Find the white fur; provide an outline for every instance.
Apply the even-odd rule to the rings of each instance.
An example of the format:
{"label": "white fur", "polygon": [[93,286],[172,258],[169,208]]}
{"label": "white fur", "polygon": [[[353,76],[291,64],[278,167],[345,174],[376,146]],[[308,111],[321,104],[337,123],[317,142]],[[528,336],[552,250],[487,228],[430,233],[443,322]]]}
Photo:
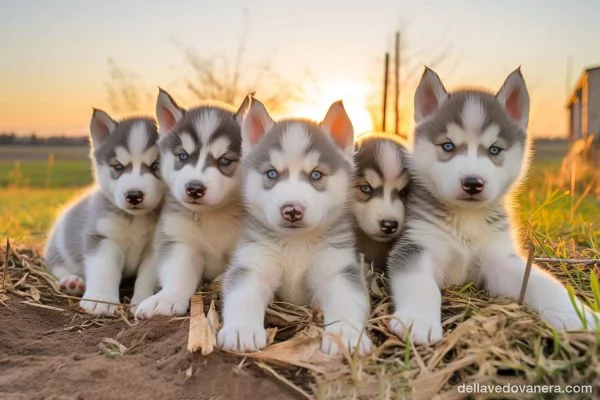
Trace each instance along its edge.
{"label": "white fur", "polygon": [[[438,287],[465,283],[469,278],[480,284],[484,283],[492,296],[505,296],[514,299],[518,298],[526,264],[524,259],[517,251],[517,245],[510,231],[495,232],[491,230],[480,212],[474,210],[455,215],[448,225],[455,226],[455,231],[450,234],[427,223],[416,223],[413,228],[415,241],[425,248],[424,253],[417,259],[411,261],[411,272],[392,275],[392,286],[396,310],[391,327],[400,337],[404,337],[407,327],[414,323],[412,334],[413,340],[417,343],[431,343],[441,339],[441,323],[440,318],[441,300]],[[582,329],[583,325],[575,312],[564,287],[558,280],[534,265],[532,269],[524,301],[525,305],[539,312],[544,319],[557,328],[575,330]],[[588,322],[588,326],[593,329],[598,323],[594,320],[600,316],[578,301],[579,307],[584,309]],[[475,260],[479,260],[480,268],[471,269]]]}
{"label": "white fur", "polygon": [[[317,191],[304,177],[319,166],[319,154],[315,151],[304,154],[311,138],[302,123],[291,124],[285,132],[281,150],[272,149],[269,153],[271,166],[287,177],[269,190],[264,189],[262,171],[251,169],[245,175],[243,190],[247,211],[278,235],[276,239],[266,238],[240,242],[226,274],[223,313],[223,326],[218,335],[218,343],[222,348],[240,351],[256,351],[266,346],[266,332],[264,326],[265,309],[274,294],[284,301],[296,304],[312,304],[323,309],[327,335],[323,338],[322,350],[331,353],[340,353],[342,347],[352,351],[356,349],[363,354],[371,351],[371,341],[363,331],[368,312],[368,296],[345,276],[343,269],[357,263],[353,245],[343,250],[327,245],[326,228],[341,217],[348,199],[351,176],[347,176],[343,169],[327,174],[327,190]],[[246,155],[257,144],[273,122],[261,102],[255,102],[243,121],[243,146]],[[286,228],[280,211],[282,206],[290,203],[304,207],[303,227],[295,229]],[[334,110],[335,118],[341,118],[343,107],[336,106]],[[334,117],[330,115],[329,125],[338,127]],[[237,273],[244,274],[236,280],[228,275]],[[338,145],[346,147],[340,135]],[[233,279],[232,288],[227,284]]]}
{"label": "white fur", "polygon": [[143,123],[137,123],[132,127],[130,135],[128,139],[128,143],[131,153],[136,154],[143,154],[148,140],[148,134]]}
{"label": "white fur", "polygon": [[293,124],[285,134],[287,138],[283,141],[281,151],[272,149],[270,153],[272,166],[279,171],[287,171],[288,179],[279,183],[269,191],[262,190],[263,175],[259,172],[254,170],[247,171],[247,181],[244,185],[244,195],[248,207],[268,225],[278,232],[285,234],[290,233],[289,229],[284,227],[286,222],[281,215],[280,208],[287,204],[296,204],[304,207],[303,228],[293,229],[293,234],[323,227],[330,221],[338,218],[343,209],[338,201],[345,198],[348,192],[349,178],[343,174],[334,174],[324,178],[328,180],[328,190],[324,192],[319,192],[304,178],[304,174],[309,174],[318,164],[319,155],[315,153],[304,155],[304,150],[308,145],[309,137],[300,124]]}
{"label": "white fur", "polygon": [[[525,149],[517,145],[503,151],[504,163],[503,168],[498,168],[489,157],[481,156],[478,152],[481,146],[489,147],[497,140],[499,132],[497,125],[492,124],[482,133],[465,130],[451,122],[447,127],[447,136],[456,146],[467,145],[467,154],[457,154],[450,160],[446,162],[435,162],[439,146],[422,137],[415,140],[413,153],[419,155],[412,158],[417,171],[426,171],[427,175],[418,178],[433,192],[447,203],[460,207],[484,207],[497,200],[499,196],[504,195],[508,187],[519,178],[524,160]],[[484,190],[479,194],[481,201],[466,203],[460,199],[464,194],[462,187],[462,180],[468,176],[478,176],[485,182]]]}
{"label": "white fur", "polygon": [[[370,339],[362,332],[368,309],[368,302],[364,294],[356,291],[347,280],[341,278],[341,270],[350,263],[356,262],[353,250],[322,249],[318,235],[314,233],[308,236],[292,237],[283,237],[278,241],[266,241],[243,245],[237,249],[232,261],[232,265],[243,265],[248,269],[241,284],[226,294],[223,312],[224,325],[218,336],[219,345],[224,348],[239,351],[256,351],[266,345],[266,333],[263,325],[266,306],[274,294],[284,301],[296,304],[313,304],[324,311],[325,332],[340,335],[343,346],[352,350],[358,346],[359,352],[368,353],[371,348]],[[340,351],[333,336],[326,335],[321,348],[328,353],[336,353]]]}
{"label": "white fur", "polygon": [[410,332],[410,340],[417,343],[428,343],[442,340],[443,330],[441,323],[441,293],[434,276],[440,274],[438,259],[429,253],[424,253],[413,261],[415,268],[409,273],[404,273],[399,276],[392,275],[392,292],[395,304],[395,311],[390,323],[391,329],[398,334],[400,338],[405,339],[406,333]]}
{"label": "white fur", "polygon": [[402,168],[401,156],[393,146],[385,143],[377,148],[383,176],[381,176],[374,170],[367,167],[364,171],[364,177],[368,184],[374,188],[383,186],[383,198],[372,198],[365,202],[357,201],[353,201],[353,209],[354,215],[361,230],[374,240],[383,242],[392,240],[398,237],[402,229],[398,229],[395,233],[387,235],[382,235],[380,225],[380,221],[385,220],[390,220],[397,221],[400,228],[404,222],[405,211],[404,202],[393,195],[393,191],[403,189],[408,183],[408,174],[404,174],[400,175]]}
{"label": "white fur", "polygon": [[161,265],[157,267],[162,288],[159,292],[142,302],[136,310],[135,315],[137,319],[150,318],[156,315],[165,315],[184,314],[188,310],[190,298],[195,292],[203,277],[207,279],[213,279],[223,272],[229,260],[230,254],[239,236],[241,211],[226,207],[218,210],[210,210],[199,214],[200,223],[185,216],[174,213],[166,213],[161,216],[161,230],[175,240],[176,244],[164,257]]}
{"label": "white fur", "polygon": [[[186,165],[178,171],[171,168],[175,160],[173,155],[168,151],[163,154],[164,160],[161,164],[161,173],[172,195],[185,207],[193,211],[203,211],[208,209],[227,205],[230,200],[236,200],[237,196],[230,195],[238,190],[241,184],[241,174],[237,170],[233,177],[228,177],[222,174],[215,165],[205,168],[205,161],[209,155],[216,159],[220,158],[227,151],[228,143],[227,138],[221,138],[209,146],[205,145],[201,148],[197,163],[193,165]],[[220,126],[214,120],[217,115],[211,112],[206,114],[207,122],[197,121],[197,128],[202,137],[209,136]],[[206,192],[202,198],[193,202],[187,197],[185,186],[191,181],[200,181],[206,186]],[[182,146],[189,155],[197,150],[195,143],[187,133],[182,133]],[[208,138],[204,138],[205,143],[208,143]]]}
{"label": "white fur", "polygon": [[[413,170],[418,181],[434,193],[438,200],[449,206],[444,221],[435,223],[424,220],[408,220],[407,225],[407,240],[421,247],[422,251],[407,261],[405,266],[397,270],[391,264],[395,311],[391,324],[392,329],[402,338],[412,326],[411,338],[417,343],[430,343],[442,339],[441,315],[441,299],[439,288],[473,279],[476,284],[483,285],[494,296],[506,296],[516,300],[520,291],[526,265],[524,258],[519,254],[513,226],[506,230],[487,223],[486,218],[490,210],[505,211],[504,197],[522,173],[526,150],[522,143],[516,142],[511,149],[504,151],[504,163],[500,166],[491,162],[488,156],[477,156],[479,146],[487,148],[497,140],[499,129],[494,123],[482,131],[486,116],[482,106],[468,99],[461,113],[464,130],[452,123],[447,126],[447,136],[456,146],[467,145],[467,154],[459,154],[445,162],[436,161],[436,144],[428,142],[426,137],[417,138],[414,145]],[[525,305],[537,311],[553,326],[560,329],[582,329],[583,325],[571,303],[566,289],[561,283],[533,264],[524,301]],[[512,118],[521,126],[527,119],[529,100],[525,84],[519,72],[510,74],[496,98],[503,106],[514,90],[520,96],[512,98]],[[461,178],[471,175],[479,176],[486,182],[482,201],[468,205],[456,200]],[[598,325],[599,315],[577,300],[588,321],[588,329],[594,329]],[[444,88],[436,74],[425,74],[421,86],[433,85],[435,92]],[[419,105],[421,93],[417,91],[415,103]],[[435,112],[427,118],[435,118]]]}
{"label": "white fur", "polygon": [[389,181],[396,179],[401,174],[403,167],[402,156],[394,145],[390,143],[384,142],[377,147],[377,153],[379,161],[383,175],[383,179]]}
{"label": "white fur", "polygon": [[[128,151],[122,147],[115,148],[116,160],[124,166],[131,164],[131,171],[122,173],[116,180],[111,178],[111,165],[96,165],[96,179],[101,189],[106,195],[111,197],[113,202],[120,208],[133,215],[137,215],[142,214],[156,208],[161,201],[165,191],[165,186],[163,182],[151,173],[142,173],[142,165],[151,166],[154,161],[158,159],[158,151],[156,147],[151,147],[143,152],[144,144],[139,143],[141,142],[140,136],[147,134],[141,125],[132,127],[132,135],[129,139],[131,144],[138,148],[139,152]],[[126,200],[126,193],[130,191],[143,191],[143,201],[134,208],[130,208]]]}
{"label": "white fur", "polygon": [[466,131],[477,132],[481,130],[485,122],[486,116],[483,106],[479,100],[475,97],[471,97],[467,99],[461,111],[461,117],[463,125]]}
{"label": "white fur", "polygon": [[110,240],[103,240],[94,253],[87,256],[85,262],[85,274],[87,283],[85,292],[83,298],[80,302],[80,307],[90,314],[101,314],[112,315],[115,313],[117,305],[108,303],[120,304],[119,295],[119,284],[121,280],[125,258],[125,250],[114,241]]}
{"label": "white fur", "polygon": [[[154,233],[155,221],[150,212],[160,205],[165,188],[164,183],[151,173],[141,173],[142,163],[151,166],[158,158],[156,146],[145,149],[150,133],[143,122],[134,123],[127,135],[129,150],[119,147],[115,149],[116,159],[126,167],[131,166],[131,171],[125,172],[115,179],[111,177],[110,165],[98,164],[92,154],[97,186],[92,188],[69,207],[64,210],[55,223],[46,251],[55,255],[48,260],[59,259],[58,265],[48,263],[48,267],[66,289],[73,283],[77,284],[75,295],[85,286],[80,307],[88,313],[113,315],[119,302],[119,285],[123,276],[135,276],[139,269],[140,277],[136,280],[133,297],[133,304],[152,293],[155,283],[154,274],[147,272],[148,258],[151,253],[149,249]],[[95,109],[90,126],[94,147],[106,145],[106,139],[118,129],[118,124],[102,111]],[[126,191],[137,190],[143,191],[144,199],[136,209],[131,209],[125,198]],[[111,209],[115,206],[130,214],[126,216]],[[79,257],[83,258],[83,265],[75,260]],[[97,237],[104,238],[95,243]]]}
{"label": "white fur", "polygon": [[[132,220],[122,217],[105,217],[94,222],[98,233],[110,239],[104,239],[94,253],[86,257],[85,266],[86,288],[83,298],[110,302],[119,303],[119,286],[122,276],[128,277],[135,276],[139,269],[139,275],[135,285],[131,304],[136,304],[144,298],[152,294],[156,281],[154,274],[148,270],[148,259],[152,253],[147,248],[152,241],[155,225],[143,216],[136,216]],[[80,306],[87,312],[93,314],[102,314],[113,315],[117,306],[90,301],[81,301]]]}

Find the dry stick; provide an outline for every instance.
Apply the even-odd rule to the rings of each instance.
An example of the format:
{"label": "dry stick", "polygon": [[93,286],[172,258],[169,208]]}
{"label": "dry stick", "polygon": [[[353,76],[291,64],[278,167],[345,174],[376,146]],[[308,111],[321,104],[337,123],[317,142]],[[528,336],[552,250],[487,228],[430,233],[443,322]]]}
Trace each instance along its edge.
{"label": "dry stick", "polygon": [[2,282],[2,291],[6,293],[6,278],[8,274],[8,266],[10,250],[10,244],[8,236],[6,239],[6,250],[4,264]]}
{"label": "dry stick", "polygon": [[577,264],[587,265],[600,264],[600,259],[577,259],[549,258],[534,258],[534,261],[539,262],[554,263]]}
{"label": "dry stick", "polygon": [[519,304],[523,304],[528,283],[533,262],[534,256],[534,248],[533,243],[531,240],[529,243],[529,250],[527,262],[525,272],[523,278],[521,289],[519,297]]}

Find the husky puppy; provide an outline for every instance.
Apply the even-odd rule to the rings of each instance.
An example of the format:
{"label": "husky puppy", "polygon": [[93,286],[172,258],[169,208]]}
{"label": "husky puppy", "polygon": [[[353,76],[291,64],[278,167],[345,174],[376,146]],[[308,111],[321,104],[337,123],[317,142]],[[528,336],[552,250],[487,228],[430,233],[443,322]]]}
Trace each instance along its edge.
{"label": "husky puppy", "polygon": [[148,318],[158,315],[183,314],[187,312],[190,299],[203,279],[214,279],[224,271],[239,235],[244,212],[241,200],[241,172],[238,165],[241,157],[241,141],[240,128],[241,118],[249,100],[245,101],[237,112],[221,106],[206,105],[186,110],[178,106],[169,94],[161,89],[157,99],[156,110],[160,136],[161,174],[169,189],[156,231],[155,254],[161,290],[141,303],[135,312],[136,318]]}
{"label": "husky puppy", "polygon": [[[395,306],[391,327],[401,338],[412,327],[411,338],[416,343],[431,343],[442,339],[440,288],[453,284],[462,284],[468,279],[487,289],[492,296],[503,296],[518,299],[527,263],[517,249],[516,228],[509,215],[509,192],[524,173],[529,160],[527,129],[529,109],[529,95],[520,69],[513,71],[496,94],[473,90],[448,93],[436,73],[426,68],[415,94],[415,127],[414,150],[410,162],[411,188],[408,198],[405,230],[392,250],[389,259],[389,270]],[[524,300],[525,305],[538,312],[549,323],[559,329],[580,330],[583,325],[571,303],[566,289],[560,282],[538,267],[533,265]],[[577,301],[587,318],[590,329],[596,325],[594,311]]]}
{"label": "husky puppy", "polygon": [[374,262],[376,266],[385,266],[388,254],[401,231],[403,225],[405,212],[404,205],[408,189],[409,177],[406,166],[407,162],[407,152],[405,146],[393,135],[371,134],[360,137],[356,142],[354,158],[356,166],[355,183],[353,210],[356,223],[355,232],[357,237],[358,249],[369,262]]}
{"label": "husky puppy", "polygon": [[218,334],[218,343],[222,348],[240,351],[255,351],[267,346],[267,336],[264,325],[265,310],[273,295],[284,301],[296,304],[313,304],[323,309],[326,334],[321,348],[328,353],[339,353],[338,342],[347,349],[367,353],[371,348],[371,342],[364,331],[369,307],[368,297],[363,275],[356,258],[351,211],[353,170],[353,128],[341,102],[333,103],[321,124],[303,120],[291,119],[274,122],[261,102],[254,100],[242,124],[244,177],[243,191],[248,214],[242,235],[224,279],[223,327]]}
{"label": "husky puppy", "polygon": [[122,276],[137,276],[131,303],[135,305],[153,293],[154,283],[151,261],[151,244],[165,187],[159,176],[159,153],[156,144],[158,137],[155,120],[148,118],[133,118],[116,121],[103,111],[95,109],[90,123],[91,143],[91,157],[95,174],[96,186],[64,211],[55,224],[45,251],[46,263],[49,269],[59,280],[61,288],[66,292],[75,295],[84,294],[79,306],[89,313],[111,315],[115,313],[116,305],[101,302],[119,303],[119,287]]}

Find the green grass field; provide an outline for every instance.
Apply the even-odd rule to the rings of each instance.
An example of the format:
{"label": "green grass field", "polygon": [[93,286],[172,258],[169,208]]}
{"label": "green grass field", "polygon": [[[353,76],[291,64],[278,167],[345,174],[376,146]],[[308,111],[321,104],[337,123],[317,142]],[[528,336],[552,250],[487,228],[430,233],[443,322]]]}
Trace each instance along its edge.
{"label": "green grass field", "polygon": [[90,162],[88,158],[88,148],[83,146],[67,146],[63,147],[53,146],[0,146],[0,188],[12,187],[31,188],[53,188],[78,187],[92,183]]}

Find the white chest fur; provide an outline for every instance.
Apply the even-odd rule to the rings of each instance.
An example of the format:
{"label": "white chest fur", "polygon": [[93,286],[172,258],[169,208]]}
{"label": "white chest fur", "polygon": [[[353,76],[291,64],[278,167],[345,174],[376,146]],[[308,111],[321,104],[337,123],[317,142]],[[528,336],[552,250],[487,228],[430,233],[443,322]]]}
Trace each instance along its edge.
{"label": "white chest fur", "polygon": [[308,240],[282,240],[277,247],[273,247],[274,256],[280,269],[281,279],[279,289],[276,293],[277,297],[283,301],[289,302],[295,304],[309,304],[310,302],[307,278],[307,274],[310,273],[310,269],[314,264],[318,250],[318,245]]}
{"label": "white chest fur", "polygon": [[155,222],[146,216],[141,215],[130,217],[120,216],[100,218],[96,223],[96,229],[98,233],[105,236],[119,245],[124,250],[125,259],[124,272],[125,276],[130,276],[134,275],[141,262],[150,249],[150,244],[153,238],[155,229]]}
{"label": "white chest fur", "polygon": [[196,251],[199,257],[204,260],[204,268],[203,275],[208,279],[213,279],[224,271],[240,233],[241,227],[241,219],[239,214],[225,209],[220,211],[207,212],[195,215],[193,220],[183,215],[173,213],[163,216],[162,230],[170,237]]}
{"label": "white chest fur", "polygon": [[424,245],[431,253],[436,261],[435,277],[439,284],[443,285],[458,284],[464,283],[469,277],[473,269],[478,263],[478,259],[481,249],[489,244],[491,240],[498,240],[500,235],[492,230],[485,218],[485,214],[476,210],[469,210],[448,215],[446,219],[438,224],[422,221],[418,221],[414,224],[415,228],[414,232],[419,243]]}

